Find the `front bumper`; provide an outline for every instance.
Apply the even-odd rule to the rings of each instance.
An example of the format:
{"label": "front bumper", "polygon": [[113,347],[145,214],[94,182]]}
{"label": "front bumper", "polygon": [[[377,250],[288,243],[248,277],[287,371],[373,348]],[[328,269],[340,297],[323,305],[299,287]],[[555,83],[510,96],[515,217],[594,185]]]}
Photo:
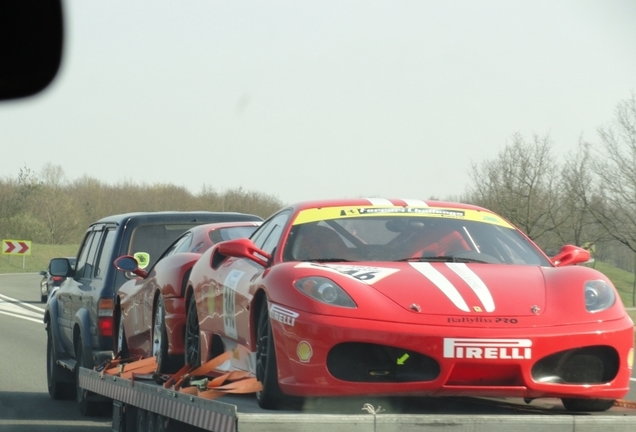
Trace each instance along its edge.
{"label": "front bumper", "polygon": [[544,397],[588,397],[609,399],[622,398],[628,391],[631,372],[630,355],[633,361],[633,325],[627,316],[616,321],[537,328],[493,328],[417,325],[312,315],[303,312],[292,322],[272,321],[281,389],[286,394],[298,396],[414,395],[429,396],[436,395],[539,398]]}

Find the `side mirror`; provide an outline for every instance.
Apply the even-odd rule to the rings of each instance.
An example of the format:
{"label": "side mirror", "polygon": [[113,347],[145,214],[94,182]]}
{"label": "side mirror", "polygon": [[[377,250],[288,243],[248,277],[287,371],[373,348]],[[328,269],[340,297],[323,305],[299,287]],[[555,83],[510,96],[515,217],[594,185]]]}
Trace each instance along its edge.
{"label": "side mirror", "polygon": [[118,257],[114,262],[114,266],[120,271],[125,272],[130,272],[134,274],[143,278],[147,278],[148,274],[146,271],[139,267],[139,263],[134,257],[129,255],[128,255]]}
{"label": "side mirror", "polygon": [[583,263],[589,261],[591,256],[589,251],[577,246],[571,245],[564,245],[561,249],[557,255],[551,258],[552,263],[558,267]]}
{"label": "side mirror", "polygon": [[55,258],[50,261],[50,273],[52,276],[67,277],[71,276],[73,269],[68,259],[64,258]]}
{"label": "side mirror", "polygon": [[47,272],[43,270],[39,272],[39,275],[44,276],[46,276]]}
{"label": "side mirror", "polygon": [[252,241],[246,238],[241,238],[239,239],[225,241],[218,244],[216,252],[221,255],[227,257],[245,258],[253,261],[261,266],[266,267],[271,257],[271,255],[256,247]]}

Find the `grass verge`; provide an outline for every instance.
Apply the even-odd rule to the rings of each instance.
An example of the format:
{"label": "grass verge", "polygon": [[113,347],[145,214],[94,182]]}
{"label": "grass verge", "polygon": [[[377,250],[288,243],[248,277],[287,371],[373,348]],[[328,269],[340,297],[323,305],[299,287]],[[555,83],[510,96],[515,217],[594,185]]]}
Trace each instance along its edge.
{"label": "grass verge", "polygon": [[37,272],[47,269],[49,261],[53,258],[58,257],[65,257],[76,256],[78,251],[79,245],[54,245],[32,244],[30,255],[0,255],[0,273],[10,273]]}

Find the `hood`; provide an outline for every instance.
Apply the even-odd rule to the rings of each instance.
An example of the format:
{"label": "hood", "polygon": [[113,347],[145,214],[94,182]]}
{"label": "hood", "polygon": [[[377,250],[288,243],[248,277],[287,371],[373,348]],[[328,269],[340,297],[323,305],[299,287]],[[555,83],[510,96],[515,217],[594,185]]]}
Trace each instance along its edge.
{"label": "hood", "polygon": [[463,315],[467,313],[481,315],[531,316],[545,310],[546,296],[546,284],[541,267],[474,263],[441,263],[413,262],[411,263],[387,263],[385,277],[373,279],[362,280],[406,310],[419,307],[422,313],[430,315]]}

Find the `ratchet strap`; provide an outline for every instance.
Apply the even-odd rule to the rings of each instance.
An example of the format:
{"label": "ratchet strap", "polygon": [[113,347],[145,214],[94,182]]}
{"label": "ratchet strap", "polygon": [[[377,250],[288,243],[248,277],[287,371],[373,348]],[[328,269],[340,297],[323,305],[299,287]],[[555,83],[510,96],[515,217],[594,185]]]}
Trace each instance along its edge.
{"label": "ratchet strap", "polygon": [[100,371],[102,376],[106,375],[115,376],[133,381],[138,380],[151,380],[163,383],[163,387],[184,393],[198,396],[207,399],[214,399],[226,394],[241,394],[252,393],[262,390],[262,384],[249,372],[240,370],[228,372],[219,370],[219,367],[230,359],[232,353],[228,351],[212,359],[199,367],[194,368],[187,364],[174,374],[159,375],[157,371],[158,367],[155,357],[140,359],[125,359],[115,358],[95,368]]}

